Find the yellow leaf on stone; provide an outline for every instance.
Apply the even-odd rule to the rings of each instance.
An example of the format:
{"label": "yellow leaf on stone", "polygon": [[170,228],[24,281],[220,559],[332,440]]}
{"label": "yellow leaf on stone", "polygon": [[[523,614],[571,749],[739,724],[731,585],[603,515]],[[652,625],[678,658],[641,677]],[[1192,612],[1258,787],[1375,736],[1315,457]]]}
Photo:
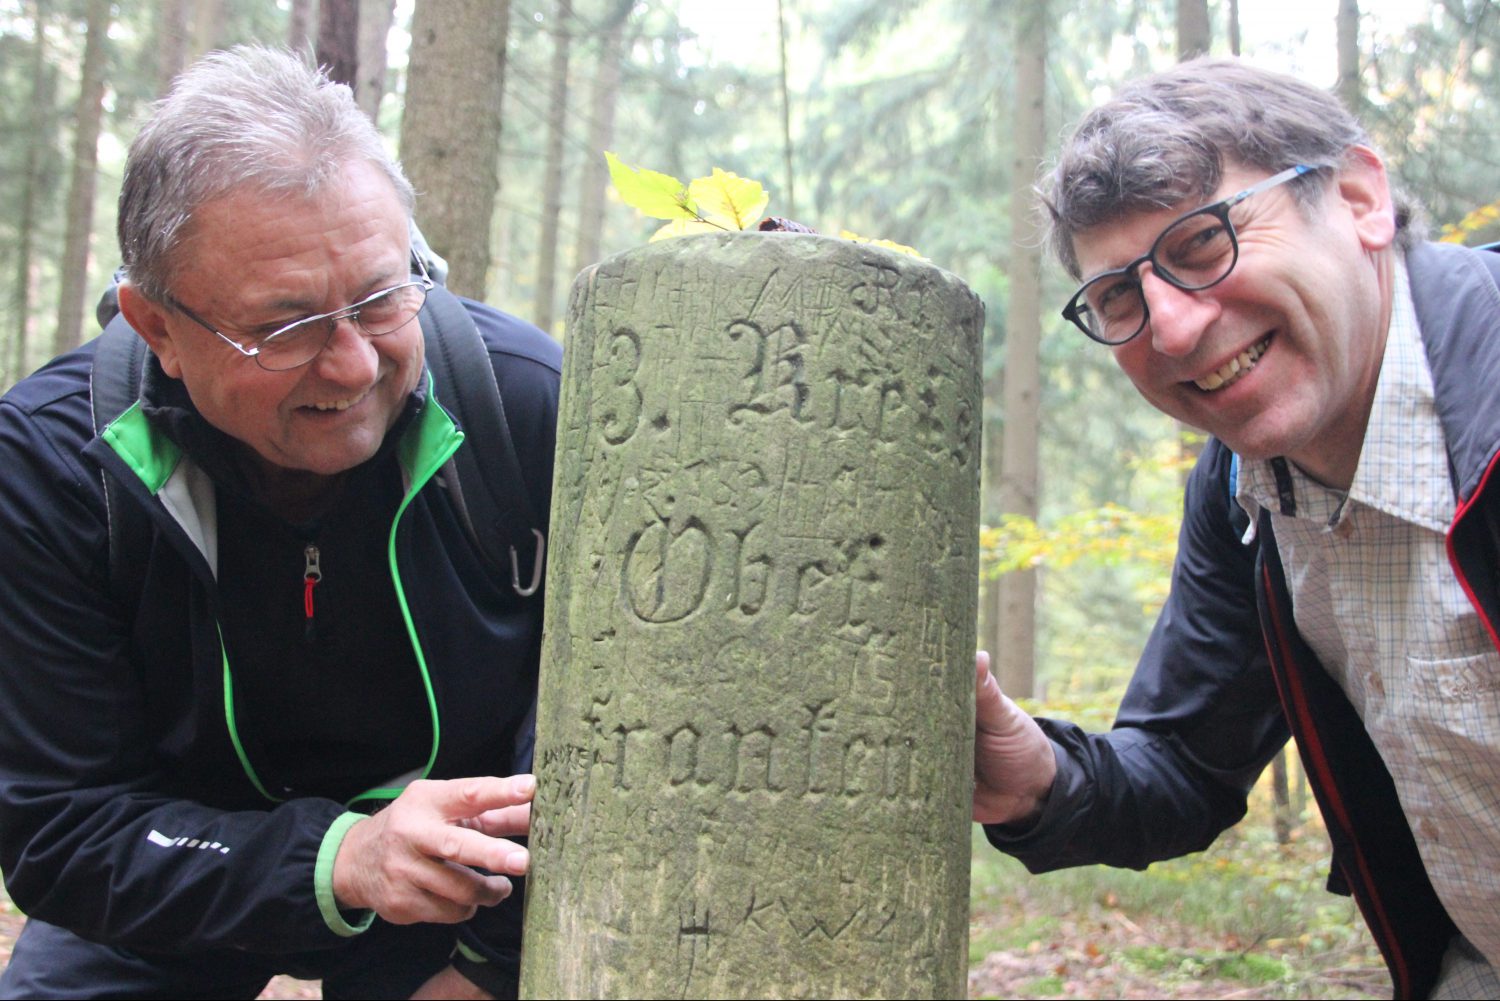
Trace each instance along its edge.
{"label": "yellow leaf on stone", "polygon": [[663,239],[709,233],[725,233],[725,227],[694,218],[695,219],[676,219],[659,228],[650,238],[650,243]]}
{"label": "yellow leaf on stone", "polygon": [[758,223],[770,197],[759,182],[744,178],[716,167],[709,177],[695,179],[688,187],[688,196],[704,219],[720,224],[724,229],[743,230],[752,228]]}
{"label": "yellow leaf on stone", "polygon": [[610,151],[605,153],[612,181],[622,200],[648,217],[669,220],[696,219],[698,215],[687,186],[675,177],[651,170],[632,167],[623,163]]}
{"label": "yellow leaf on stone", "polygon": [[867,238],[847,230],[840,230],[839,237],[853,242],[870,244],[911,256],[923,261],[929,260],[921,255],[915,248],[889,240]]}

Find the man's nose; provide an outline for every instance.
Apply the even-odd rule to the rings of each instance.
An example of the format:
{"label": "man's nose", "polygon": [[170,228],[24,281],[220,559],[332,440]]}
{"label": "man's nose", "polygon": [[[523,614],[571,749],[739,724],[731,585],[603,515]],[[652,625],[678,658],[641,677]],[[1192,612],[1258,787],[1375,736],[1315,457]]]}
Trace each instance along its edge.
{"label": "man's nose", "polygon": [[1170,356],[1185,356],[1196,348],[1203,334],[1218,317],[1221,309],[1211,289],[1198,292],[1185,291],[1164,280],[1150,266],[1144,266],[1140,273],[1141,291],[1148,307],[1149,330],[1153,351]]}
{"label": "man's nose", "polygon": [[353,317],[344,316],[335,320],[333,333],[312,363],[321,378],[333,383],[353,387],[367,385],[373,381],[378,368],[378,352],[370,337],[365,334]]}

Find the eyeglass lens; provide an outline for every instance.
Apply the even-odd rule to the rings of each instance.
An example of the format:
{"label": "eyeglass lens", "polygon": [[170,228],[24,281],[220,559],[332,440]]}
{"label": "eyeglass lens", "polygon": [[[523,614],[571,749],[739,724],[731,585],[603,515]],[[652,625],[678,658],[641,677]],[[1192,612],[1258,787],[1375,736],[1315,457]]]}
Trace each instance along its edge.
{"label": "eyeglass lens", "polygon": [[[1159,236],[1148,258],[1156,274],[1175,286],[1190,291],[1206,288],[1225,278],[1236,261],[1236,242],[1224,208],[1215,206],[1180,219]],[[1120,343],[1133,337],[1145,323],[1146,305],[1137,267],[1126,272],[1102,275],[1084,286],[1078,294],[1076,313],[1088,326],[1093,337],[1108,343]]]}
{"label": "eyeglass lens", "polygon": [[425,285],[413,282],[394,287],[335,313],[306,319],[285,327],[261,341],[255,359],[262,367],[272,371],[282,371],[306,364],[318,355],[331,338],[340,319],[351,319],[367,337],[378,337],[394,332],[407,324],[417,315],[425,301],[427,292]]}

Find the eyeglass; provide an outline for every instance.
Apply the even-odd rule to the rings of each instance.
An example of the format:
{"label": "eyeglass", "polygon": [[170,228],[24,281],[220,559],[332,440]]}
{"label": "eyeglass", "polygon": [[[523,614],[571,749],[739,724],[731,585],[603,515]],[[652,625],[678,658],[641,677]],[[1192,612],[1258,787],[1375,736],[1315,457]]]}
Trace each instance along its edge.
{"label": "eyeglass", "polygon": [[274,372],[287,371],[308,364],[318,356],[331,339],[339,321],[347,319],[354,323],[366,337],[375,338],[396,332],[417,316],[434,284],[419,259],[418,267],[421,272],[417,279],[376,292],[362,300],[339,310],[304,318],[253,338],[254,344],[248,347],[215,328],[173,297],[168,302],[190,319],[211,332],[246,357],[253,358],[262,369]]}
{"label": "eyeglass", "polygon": [[1229,210],[1250,197],[1318,169],[1297,164],[1221,201],[1190,211],[1167,226],[1156,239],[1149,252],[1121,268],[1101,273],[1080,286],[1061,313],[1093,340],[1108,345],[1120,345],[1133,339],[1145,328],[1150,316],[1139,275],[1140,265],[1151,262],[1153,273],[1179,290],[1194,292],[1207,289],[1225,280],[1237,263],[1239,247]]}

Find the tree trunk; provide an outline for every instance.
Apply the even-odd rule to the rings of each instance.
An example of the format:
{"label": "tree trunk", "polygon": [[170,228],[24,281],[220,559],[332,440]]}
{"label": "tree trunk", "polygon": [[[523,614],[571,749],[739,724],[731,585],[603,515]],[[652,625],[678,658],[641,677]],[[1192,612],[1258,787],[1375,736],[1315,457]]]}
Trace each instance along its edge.
{"label": "tree trunk", "polygon": [[550,333],[553,323],[556,280],[556,259],[564,169],[564,148],[568,94],[568,74],[573,23],[571,0],[557,0],[553,28],[554,50],[551,64],[541,223],[538,247],[533,319],[542,330]]}
{"label": "tree trunk", "polygon": [[1241,36],[1238,0],[1228,0],[1227,11],[1227,36],[1231,55],[1237,57],[1241,55]]}
{"label": "tree trunk", "polygon": [[288,18],[287,45],[289,49],[301,56],[312,49],[312,36],[314,20],[316,16],[316,0],[292,0]]}
{"label": "tree trunk", "polygon": [[486,293],[491,223],[499,182],[498,167],[506,41],[510,9],[508,0],[420,0],[415,9],[401,129],[401,158],[410,179],[420,194],[415,215],[429,244],[450,263],[448,286],[460,294],[481,299]]}
{"label": "tree trunk", "polygon": [[1176,19],[1178,61],[1185,61],[1209,52],[1211,41],[1211,32],[1207,0],[1177,0]]}
{"label": "tree trunk", "polygon": [[33,0],[33,43],[31,71],[31,130],[25,149],[21,181],[13,304],[14,334],[5,386],[28,372],[28,351],[33,284],[32,247],[37,225],[38,205],[43,185],[44,150],[51,141],[49,121],[54,95],[45,50],[45,28],[49,14],[47,0]]}
{"label": "tree trunk", "polygon": [[604,30],[590,104],[589,130],[579,192],[579,222],[573,269],[575,274],[598,261],[605,214],[605,194],[609,180],[603,153],[612,144],[617,99],[625,55],[624,39],[626,23],[636,0],[617,0],[602,26]]}
{"label": "tree trunk", "polygon": [[218,46],[224,19],[223,0],[189,0],[192,12],[190,39],[190,47],[184,59],[184,66]]}
{"label": "tree trunk", "polygon": [[156,9],[157,87],[158,94],[165,94],[174,78],[187,66],[189,38],[189,19],[188,0],[163,0]]}
{"label": "tree trunk", "polygon": [[[1010,205],[1011,243],[1010,293],[1007,308],[1007,345],[1004,375],[1004,430],[1000,489],[1003,511],[1036,519],[1038,512],[1040,289],[1040,234],[1032,190],[1046,147],[1044,104],[1046,65],[1048,2],[1040,0],[1016,9],[1017,82],[1014,127],[1016,153],[1012,166]],[[1024,569],[1001,577],[1000,642],[997,651],[1000,684],[1012,697],[1031,697],[1035,688],[1036,572]]]}
{"label": "tree trunk", "polygon": [[[986,524],[996,524],[1003,509],[999,486],[1001,479],[1001,456],[1003,452],[1003,433],[1001,425],[991,421],[987,416],[983,443],[982,494]],[[988,577],[981,581],[979,633],[979,648],[992,651],[996,659],[1003,648],[1001,629],[1002,577]],[[987,385],[984,393],[987,403],[1003,396],[1003,385]]]}
{"label": "tree trunk", "polygon": [[780,56],[780,83],[781,115],[785,192],[785,214],[794,220],[797,214],[795,197],[793,149],[790,120],[790,100],[787,46],[787,30],[784,0],[777,0],[778,33]]}
{"label": "tree trunk", "polygon": [[355,88],[357,84],[359,49],[358,43],[359,31],[360,0],[320,0],[318,7],[318,28],[315,57],[318,64],[326,68],[331,79]]}
{"label": "tree trunk", "polygon": [[111,0],[89,0],[86,10],[86,37],[79,99],[77,106],[73,164],[68,197],[57,320],[53,349],[58,355],[82,342],[84,300],[86,295],[97,171],[97,148],[102,116],[106,54],[105,48],[110,22]]}
{"label": "tree trunk", "polygon": [[357,84],[354,89],[357,103],[370,119],[378,124],[380,106],[385,90],[387,62],[387,40],[394,18],[394,0],[359,0],[357,36]]}
{"label": "tree trunk", "polygon": [[1276,842],[1280,845],[1290,844],[1291,838],[1291,830],[1294,825],[1288,782],[1288,756],[1286,746],[1277,752],[1271,763],[1271,775],[1273,802],[1273,830]]}
{"label": "tree trunk", "polygon": [[1358,0],[1340,0],[1336,18],[1336,25],[1338,56],[1338,76],[1336,92],[1340,99],[1351,113],[1358,114],[1362,103],[1358,41],[1358,32],[1360,15]]}

